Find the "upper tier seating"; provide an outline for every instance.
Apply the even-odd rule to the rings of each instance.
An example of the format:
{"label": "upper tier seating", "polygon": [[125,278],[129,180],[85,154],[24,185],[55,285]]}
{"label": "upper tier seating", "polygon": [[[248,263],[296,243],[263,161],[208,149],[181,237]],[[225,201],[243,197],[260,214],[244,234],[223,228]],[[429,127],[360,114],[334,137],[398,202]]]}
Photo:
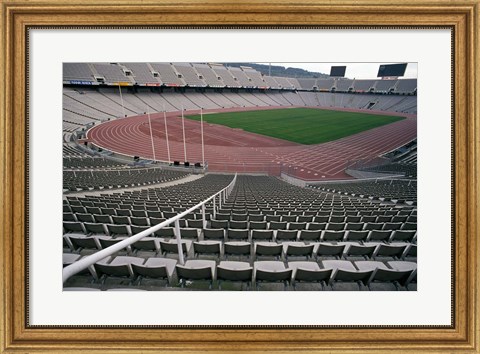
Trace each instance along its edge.
{"label": "upper tier seating", "polygon": [[94,81],[93,73],[91,69],[90,64],[84,63],[63,63],[63,76],[64,80],[77,80]]}
{"label": "upper tier seating", "polygon": [[157,78],[153,76],[153,70],[148,63],[122,63],[125,67],[132,71],[134,81],[138,84],[145,84],[149,83],[158,84],[161,82]]}
{"label": "upper tier seating", "polygon": [[119,82],[128,82],[131,80],[125,74],[123,68],[119,65],[115,65],[106,63],[96,63],[92,64],[94,69],[98,74],[104,78],[106,82],[114,83]]}
{"label": "upper tier seating", "polygon": [[197,72],[192,66],[190,63],[174,63],[173,66],[178,73],[181,74],[183,79],[188,86],[198,87],[202,87],[207,85],[204,80],[199,78],[199,74]]}
{"label": "upper tier seating", "polygon": [[172,85],[183,86],[185,85],[185,81],[179,78],[173,67],[170,63],[151,63],[152,68],[159,74],[159,79],[163,84],[168,85]]}

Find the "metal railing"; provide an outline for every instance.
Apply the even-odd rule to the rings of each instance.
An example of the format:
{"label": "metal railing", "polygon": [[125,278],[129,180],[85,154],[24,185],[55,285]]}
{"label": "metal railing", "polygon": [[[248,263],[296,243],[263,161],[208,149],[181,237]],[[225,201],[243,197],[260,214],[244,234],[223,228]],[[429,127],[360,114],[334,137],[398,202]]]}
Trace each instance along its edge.
{"label": "metal railing", "polygon": [[213,217],[216,217],[217,195],[218,197],[218,208],[220,208],[232,191],[236,182],[237,177],[236,173],[233,179],[228,186],[194,206],[175,216],[165,221],[139,233],[121,241],[111,246],[79,260],[64,268],[62,274],[63,283],[72,276],[101,260],[119,251],[149,235],[173,223],[174,223],[174,233],[177,241],[179,258],[179,263],[183,265],[185,264],[183,254],[179,220],[188,214],[201,207],[202,211],[203,228],[207,227],[206,226],[205,205],[211,200],[213,200]]}

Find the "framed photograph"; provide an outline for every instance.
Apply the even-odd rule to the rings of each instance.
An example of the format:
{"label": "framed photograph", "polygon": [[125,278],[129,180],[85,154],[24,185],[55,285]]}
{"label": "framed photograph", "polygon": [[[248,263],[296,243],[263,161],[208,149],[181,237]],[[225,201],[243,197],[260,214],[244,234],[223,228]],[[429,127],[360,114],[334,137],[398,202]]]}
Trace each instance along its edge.
{"label": "framed photograph", "polygon": [[480,353],[479,319],[478,164],[478,38],[479,2],[418,2],[395,4],[386,1],[322,2],[166,2],[2,2],[2,72],[1,167],[2,282],[1,353],[26,352],[64,353],[83,352],[269,352],[349,353],[391,352]]}

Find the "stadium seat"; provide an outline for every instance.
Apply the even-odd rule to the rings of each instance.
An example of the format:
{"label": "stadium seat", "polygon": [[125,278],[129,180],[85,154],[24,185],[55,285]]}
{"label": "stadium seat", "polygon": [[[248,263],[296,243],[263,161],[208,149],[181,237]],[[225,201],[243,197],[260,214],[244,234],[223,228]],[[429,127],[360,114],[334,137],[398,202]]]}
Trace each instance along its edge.
{"label": "stadium seat", "polygon": [[212,289],[213,280],[215,279],[215,272],[216,266],[215,261],[201,260],[188,260],[183,266],[179,264],[176,265],[176,271],[178,278],[180,284],[183,289],[187,284],[187,280],[193,281],[204,280],[208,281],[209,289]]}
{"label": "stadium seat", "polygon": [[320,269],[319,265],[315,262],[308,262],[296,261],[294,262],[289,262],[288,264],[289,268],[293,270],[292,285],[293,290],[297,290],[298,283],[320,283],[321,286],[321,290],[324,290],[327,285],[330,281],[331,276],[333,269]]}
{"label": "stadium seat", "polygon": [[247,291],[250,288],[253,274],[253,269],[248,262],[228,261],[221,261],[217,268],[216,268],[218,284],[218,289],[222,290],[221,286],[223,282],[241,282],[243,287],[243,283],[247,283]]}
{"label": "stadium seat", "polygon": [[265,282],[280,282],[284,284],[284,290],[287,290],[292,278],[292,269],[286,268],[283,262],[277,261],[256,261],[254,264],[254,275],[256,290],[260,290],[260,283]]}
{"label": "stadium seat", "polygon": [[144,264],[131,263],[132,271],[138,282],[137,285],[141,285],[142,279],[163,279],[167,280],[166,285],[170,285],[177,261],[176,260],[160,258],[148,258]]}

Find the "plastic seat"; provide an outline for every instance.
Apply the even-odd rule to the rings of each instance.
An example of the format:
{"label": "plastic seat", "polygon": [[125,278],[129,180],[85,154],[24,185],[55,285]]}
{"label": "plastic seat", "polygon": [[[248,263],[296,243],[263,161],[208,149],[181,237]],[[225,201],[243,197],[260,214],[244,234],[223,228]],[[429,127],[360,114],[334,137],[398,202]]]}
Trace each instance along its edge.
{"label": "plastic seat", "polygon": [[309,223],[307,227],[307,230],[325,230],[327,225],[326,223],[319,223],[313,222],[315,223]]}
{"label": "plastic seat", "polygon": [[100,223],[89,223],[85,222],[84,225],[86,231],[90,236],[95,235],[109,235],[108,231],[104,224]]}
{"label": "plastic seat", "polygon": [[151,227],[152,226],[157,225],[167,220],[164,218],[160,218],[150,217],[149,219]]}
{"label": "plastic seat", "polygon": [[327,231],[323,231],[322,240],[325,241],[342,241],[345,235],[345,231],[333,231],[325,230]]}
{"label": "plastic seat", "polygon": [[205,280],[209,282],[209,289],[211,289],[213,281],[215,278],[215,261],[201,260],[188,260],[184,266],[177,264],[176,267],[176,272],[180,283],[182,288],[187,285],[186,281],[188,280],[192,281]]}
{"label": "plastic seat", "polygon": [[113,208],[101,208],[101,213],[104,215],[108,215],[113,216],[117,215],[116,212],[117,211]]}
{"label": "plastic seat", "polygon": [[81,234],[86,234],[86,231],[84,226],[83,223],[79,222],[74,222],[64,221],[63,223],[63,227],[66,233]]}
{"label": "plastic seat", "polygon": [[233,229],[229,228],[227,231],[227,236],[228,240],[248,240],[249,236],[249,232],[248,229]]}
{"label": "plastic seat", "polygon": [[154,236],[156,237],[165,238],[171,238],[175,237],[175,229],[172,227],[164,227],[154,232]]}
{"label": "plastic seat", "polygon": [[168,285],[170,284],[177,260],[158,258],[148,258],[144,264],[140,264],[132,263],[131,265],[134,276],[136,276],[138,280],[138,285],[140,285],[143,278],[152,279],[165,279]]}
{"label": "plastic seat", "polygon": [[104,282],[105,282],[106,277],[110,276],[119,277],[125,277],[130,279],[130,284],[133,279],[134,275],[131,265],[133,263],[138,265],[143,264],[145,260],[141,258],[125,256],[117,256],[110,262],[103,260],[98,262],[94,264],[94,268],[98,278]]}
{"label": "plastic seat", "polygon": [[157,255],[160,251],[160,244],[158,239],[153,237],[149,237],[147,236],[140,240],[135,242],[130,247],[134,250],[142,250],[155,251]]}
{"label": "plastic seat", "polygon": [[[149,226],[141,226],[131,225],[130,227],[132,235],[135,235],[146,230],[150,228]],[[148,236],[154,237],[153,233]]]}
{"label": "plastic seat", "polygon": [[296,222],[297,220],[297,216],[293,215],[285,215],[281,217],[281,221],[286,222]]}
{"label": "plastic seat", "polygon": [[300,230],[299,235],[299,241],[320,241],[321,231],[319,230]]}
{"label": "plastic seat", "polygon": [[345,229],[345,230],[354,231],[361,231],[363,228],[364,224],[359,222],[353,223],[354,222],[350,222],[346,224]]}
{"label": "plastic seat", "polygon": [[351,241],[362,242],[366,241],[369,234],[369,231],[358,231],[350,230],[352,231],[348,231],[345,238],[345,241]]}
{"label": "plastic seat", "polygon": [[203,235],[204,239],[223,240],[225,239],[225,230],[222,228],[217,228],[215,229],[204,229],[203,231]]}
{"label": "plastic seat", "polygon": [[297,221],[299,222],[303,222],[308,223],[313,221],[313,216],[311,215],[300,215],[299,217],[298,215]]}
{"label": "plastic seat", "polygon": [[341,258],[344,252],[346,245],[342,245],[325,243],[320,243],[316,251],[315,255],[316,259],[320,258],[329,257],[333,257],[337,259]]}
{"label": "plastic seat", "polygon": [[318,223],[325,223],[325,224],[329,222],[329,216],[316,216],[315,218],[314,216],[313,222]]}
{"label": "plastic seat", "polygon": [[250,218],[249,227],[251,229],[262,230],[266,230],[267,228],[267,222],[265,221],[252,221]]}
{"label": "plastic seat", "polygon": [[158,211],[147,210],[147,214],[149,218],[163,218],[163,216],[162,212],[157,210]]}
{"label": "plastic seat", "polygon": [[63,221],[77,222],[77,218],[76,218],[74,213],[68,212],[63,212]]}
{"label": "plastic seat", "polygon": [[382,230],[383,228],[383,223],[369,222],[365,224],[364,230]]}
{"label": "plastic seat", "polygon": [[[122,236],[120,237],[113,238],[109,237],[99,237],[98,240],[101,246],[101,248],[107,248],[113,245],[122,241],[128,237]],[[126,246],[126,247],[122,249],[124,250],[128,253],[131,253],[131,246]]]}
{"label": "plastic seat", "polygon": [[285,253],[285,257],[288,262],[288,257],[304,257],[308,260],[311,256],[312,258],[314,248],[314,244],[310,244],[308,245],[302,242],[294,242],[290,243],[287,243],[286,246]]}
{"label": "plastic seat", "polygon": [[68,235],[68,237],[70,241],[73,246],[75,251],[79,252],[83,249],[96,249],[100,250],[102,248],[96,237],[93,237],[81,235],[77,235],[71,234],[73,235]]}
{"label": "plastic seat", "polygon": [[195,228],[180,228],[180,234],[182,238],[197,239],[198,239],[199,234],[199,230]]}
{"label": "plastic seat", "polygon": [[[176,240],[173,242],[169,242],[160,240],[160,248],[163,255],[167,255],[168,253],[177,254],[178,254],[178,245],[176,241]],[[182,250],[185,258],[187,255],[187,243],[184,241],[182,241]]]}
{"label": "plastic seat", "polygon": [[256,261],[254,264],[254,277],[257,291],[258,289],[259,291],[261,282],[280,282],[284,284],[284,290],[287,290],[292,278],[292,269],[286,268],[283,262],[277,261]]}
{"label": "plastic seat", "polygon": [[221,290],[221,284],[226,281],[233,282],[241,282],[243,287],[243,283],[247,283],[247,291],[249,288],[252,280],[253,272],[253,268],[246,262],[223,261],[217,266],[216,270],[219,290]]}
{"label": "plastic seat", "polygon": [[390,239],[391,235],[391,231],[381,230],[373,230],[369,232],[369,235],[367,239],[367,242],[383,241],[387,242]]}
{"label": "plastic seat", "polygon": [[353,244],[349,246],[349,247],[345,252],[345,257],[360,257],[364,259],[368,259],[368,258],[372,257],[374,252],[377,247],[376,245],[355,245]]}
{"label": "plastic seat", "polygon": [[132,217],[138,218],[136,217],[141,218],[146,218],[147,216],[147,212],[144,210],[133,210],[131,211]]}
{"label": "plastic seat", "polygon": [[379,257],[383,257],[392,258],[392,260],[401,259],[407,247],[407,245],[406,244],[402,245],[388,244],[390,245],[384,244],[380,244],[375,251],[372,258],[376,259]]}
{"label": "plastic seat", "polygon": [[113,224],[113,221],[111,216],[110,215],[98,214],[94,214],[94,219],[96,223],[111,224]]}
{"label": "plastic seat", "polygon": [[232,213],[231,218],[232,221],[248,221],[248,214],[240,214]]}
{"label": "plastic seat", "polygon": [[216,255],[220,258],[221,248],[221,242],[217,241],[196,241],[198,242],[193,242],[194,256],[198,258],[199,254],[212,254]]}
{"label": "plastic seat", "polygon": [[281,216],[279,215],[275,215],[267,214],[265,218],[266,221],[269,222],[270,222],[270,226],[271,228],[271,223],[274,222],[280,222]]}
{"label": "plastic seat", "polygon": [[203,220],[199,219],[201,220],[187,220],[187,226],[190,228],[195,228],[200,229],[204,228],[203,221]]}
{"label": "plastic seat", "polygon": [[297,230],[277,230],[276,232],[276,236],[275,238],[277,242],[284,241],[296,241],[298,232]]}
{"label": "plastic seat", "polygon": [[345,223],[345,220],[346,216],[344,215],[331,215],[329,219],[329,223],[341,223],[341,224]]}
{"label": "plastic seat", "polygon": [[415,239],[416,235],[416,231],[414,230],[397,230],[393,232],[389,241],[392,242],[413,242]]}
{"label": "plastic seat", "polygon": [[133,217],[133,215],[130,219],[132,225],[143,226],[150,226],[150,223],[148,218],[144,217]]}
{"label": "plastic seat", "polygon": [[395,222],[388,222],[383,226],[383,230],[389,230],[391,231],[396,230],[400,230],[402,226],[402,223],[398,222],[394,223]]}
{"label": "plastic seat", "polygon": [[131,236],[131,231],[128,225],[124,225],[106,224],[107,228],[110,235],[115,237],[115,236],[119,235],[121,236],[122,235]]}
{"label": "plastic seat", "polygon": [[251,250],[251,245],[249,242],[237,241],[233,241],[231,242],[225,242],[224,245],[224,253],[225,259],[227,259],[229,255],[238,256],[250,256]]}
{"label": "plastic seat", "polygon": [[288,225],[288,230],[302,230],[306,229],[307,225],[307,223],[303,222],[290,222]]}
{"label": "plastic seat", "polygon": [[78,213],[77,212],[76,217],[79,222],[86,222],[93,223],[95,222],[94,218],[92,214],[86,214]]}
{"label": "plastic seat", "polygon": [[253,229],[255,230],[251,230],[251,237],[252,241],[257,241],[259,240],[266,241],[264,240],[273,241],[274,235],[274,234],[273,230],[266,230],[260,229],[262,230]]}
{"label": "plastic seat", "polygon": [[273,257],[277,259],[277,260],[281,258],[283,251],[283,246],[280,244],[265,242],[259,242],[254,244],[254,253],[256,257],[261,256]]}
{"label": "plastic seat", "polygon": [[323,291],[328,283],[329,283],[333,269],[320,269],[319,265],[315,262],[289,262],[289,268],[293,270],[292,282],[292,286],[295,291],[298,283],[320,283],[322,291]]}
{"label": "plastic seat", "polygon": [[392,216],[388,215],[381,215],[377,217],[376,222],[379,223],[390,223],[392,219]]}
{"label": "plastic seat", "polygon": [[250,223],[253,222],[263,222],[265,220],[265,216],[262,214],[249,214],[249,216],[248,218]]}
{"label": "plastic seat", "polygon": [[369,261],[359,261],[355,263],[356,267],[361,271],[368,271],[373,270],[372,275],[367,284],[367,285],[370,290],[390,290],[387,288],[385,288],[386,283],[395,285],[395,290],[399,290],[401,286],[402,287],[406,287],[411,280],[413,269],[409,270],[400,270],[388,268],[383,262]]}
{"label": "plastic seat", "polygon": [[116,211],[116,215],[118,216],[129,217],[131,216],[131,210],[129,209],[117,209]]}
{"label": "plastic seat", "polygon": [[232,229],[248,229],[248,222],[246,221],[233,221],[233,220],[229,222],[229,228]]}
{"label": "plastic seat", "polygon": [[[362,286],[367,287],[370,278],[374,270],[368,271],[361,271],[357,270],[353,264],[348,261],[334,260],[326,260],[321,262],[326,269],[331,269],[333,270],[331,278],[332,290],[361,290]],[[348,283],[352,285],[346,288],[339,288],[340,283]]]}
{"label": "plastic seat", "polygon": [[402,230],[417,230],[417,223],[415,222],[416,223],[411,222],[407,222],[405,223],[404,223],[401,229]]}
{"label": "plastic seat", "polygon": [[219,221],[229,221],[230,219],[230,214],[218,213],[217,212],[215,219]]}
{"label": "plastic seat", "polygon": [[119,225],[130,225],[130,218],[127,216],[112,216],[113,223]]}
{"label": "plastic seat", "polygon": [[286,230],[287,228],[287,224],[289,224],[285,221],[271,221],[269,224],[269,229],[272,230]]}

